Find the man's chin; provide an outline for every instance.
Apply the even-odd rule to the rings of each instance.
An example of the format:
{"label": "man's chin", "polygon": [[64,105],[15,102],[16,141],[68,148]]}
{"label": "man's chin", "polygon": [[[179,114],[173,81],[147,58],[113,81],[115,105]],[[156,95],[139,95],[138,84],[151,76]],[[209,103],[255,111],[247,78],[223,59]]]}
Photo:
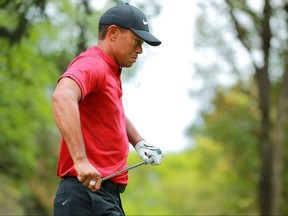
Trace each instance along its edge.
{"label": "man's chin", "polygon": [[134,63],[135,62],[131,63],[128,63],[124,65],[120,66],[123,68],[130,68]]}

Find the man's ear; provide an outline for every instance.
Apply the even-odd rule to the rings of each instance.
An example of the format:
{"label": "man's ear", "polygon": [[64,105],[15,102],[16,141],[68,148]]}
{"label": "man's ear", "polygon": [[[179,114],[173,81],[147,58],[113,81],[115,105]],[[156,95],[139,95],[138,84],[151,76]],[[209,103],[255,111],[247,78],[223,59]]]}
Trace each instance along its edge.
{"label": "man's ear", "polygon": [[117,37],[119,33],[119,28],[115,25],[110,25],[107,32],[107,36],[108,36],[110,40],[114,41]]}

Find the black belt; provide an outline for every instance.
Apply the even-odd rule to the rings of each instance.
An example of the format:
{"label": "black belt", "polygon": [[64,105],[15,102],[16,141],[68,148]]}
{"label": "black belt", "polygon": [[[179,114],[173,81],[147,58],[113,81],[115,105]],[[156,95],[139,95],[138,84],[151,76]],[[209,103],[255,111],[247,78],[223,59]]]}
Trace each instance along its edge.
{"label": "black belt", "polygon": [[[126,187],[125,185],[115,183],[109,180],[106,180],[101,183],[101,187],[105,188],[105,189],[119,193],[123,193],[125,191]],[[79,182],[78,178],[74,176],[68,176],[63,178],[65,180],[70,180],[77,181]]]}
{"label": "black belt", "polygon": [[125,185],[115,183],[109,180],[106,180],[101,183],[101,187],[103,186],[105,188],[109,190],[115,191],[115,192],[119,193],[123,193],[125,191],[126,187]]}

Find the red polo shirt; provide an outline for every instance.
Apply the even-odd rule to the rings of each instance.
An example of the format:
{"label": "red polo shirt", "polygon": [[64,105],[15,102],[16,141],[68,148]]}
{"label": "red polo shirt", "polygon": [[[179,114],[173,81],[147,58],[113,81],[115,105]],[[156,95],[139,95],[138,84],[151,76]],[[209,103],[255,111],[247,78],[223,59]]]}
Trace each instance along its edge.
{"label": "red polo shirt", "polygon": [[[123,169],[126,168],[127,157],[129,150],[129,144],[126,132],[126,120],[122,103],[122,90],[120,77],[121,73],[121,69],[116,65],[115,61],[101,50],[95,46],[89,48],[84,52],[75,58],[70,64],[66,72],[59,78],[68,77],[74,80],[79,86],[82,92],[82,97],[79,103],[79,107],[81,122],[81,127],[87,156],[89,160],[101,174],[104,177]],[[78,176],[73,166],[73,162],[64,139],[62,139],[60,154],[59,158],[57,174],[61,177],[68,176]],[[127,185],[128,177],[127,172],[110,179],[117,183]]]}

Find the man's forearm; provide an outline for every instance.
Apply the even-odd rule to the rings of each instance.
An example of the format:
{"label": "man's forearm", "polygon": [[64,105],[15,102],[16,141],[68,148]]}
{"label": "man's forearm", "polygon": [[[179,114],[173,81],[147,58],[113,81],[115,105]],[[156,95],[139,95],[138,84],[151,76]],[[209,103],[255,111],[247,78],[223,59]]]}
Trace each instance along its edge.
{"label": "man's forearm", "polygon": [[132,123],[128,118],[126,115],[126,130],[128,138],[130,143],[134,146],[143,139],[140,134],[139,134],[137,130]]}
{"label": "man's forearm", "polygon": [[71,156],[74,162],[80,161],[86,158],[86,154],[81,130],[78,103],[70,97],[66,95],[59,93],[61,94],[54,93],[52,99],[52,105],[55,122],[61,134],[65,140]]}

